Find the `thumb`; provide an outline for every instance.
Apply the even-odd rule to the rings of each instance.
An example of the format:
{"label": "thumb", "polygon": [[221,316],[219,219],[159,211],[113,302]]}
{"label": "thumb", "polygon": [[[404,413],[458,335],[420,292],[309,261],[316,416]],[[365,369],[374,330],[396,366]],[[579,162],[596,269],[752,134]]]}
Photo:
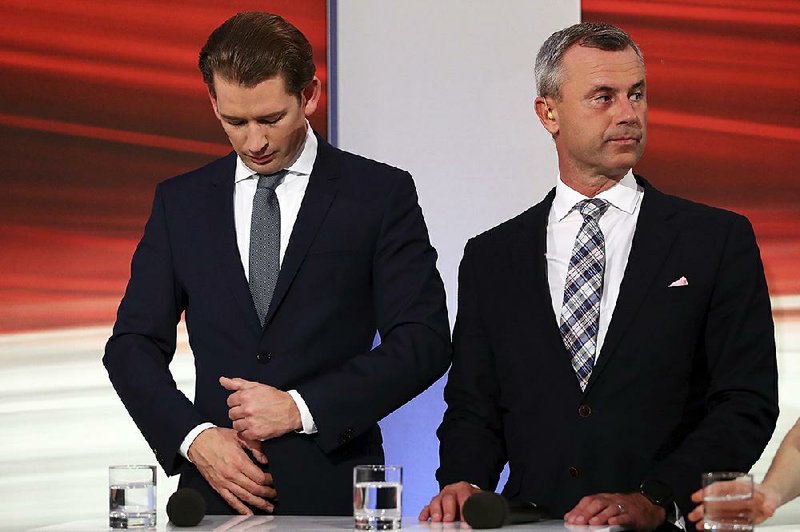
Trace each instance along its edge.
{"label": "thumb", "polygon": [[224,376],[219,377],[219,382],[225,389],[233,391],[239,390],[245,388],[244,384],[248,381],[238,378],[231,379]]}
{"label": "thumb", "polygon": [[247,439],[243,437],[237,433],[237,439],[240,445],[244,448],[250,450],[254,457],[259,463],[263,464],[267,464],[268,460],[266,456],[263,452],[261,448],[261,441]]}

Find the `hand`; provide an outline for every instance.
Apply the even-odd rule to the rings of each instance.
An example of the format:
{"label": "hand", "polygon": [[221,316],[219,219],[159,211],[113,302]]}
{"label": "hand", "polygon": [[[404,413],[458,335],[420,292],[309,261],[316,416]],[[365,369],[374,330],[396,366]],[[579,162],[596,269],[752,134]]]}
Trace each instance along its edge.
{"label": "hand", "polygon": [[638,530],[654,530],[665,521],[666,513],[664,509],[652,503],[645,497],[638,493],[629,494],[613,493],[602,493],[583,497],[573,509],[564,516],[565,523],[576,525],[619,525]]}
{"label": "hand", "polygon": [[[776,490],[764,484],[754,483],[754,489],[752,502],[753,508],[754,523],[758,525],[773,515],[780,503],[780,497]],[[704,530],[704,526],[703,519],[704,515],[703,496],[703,490],[699,489],[691,495],[691,500],[699,505],[687,515],[688,519],[696,523],[695,526],[697,530]]]}
{"label": "hand", "polygon": [[460,520],[463,506],[469,496],[481,490],[464,481],[451,484],[444,487],[439,494],[433,497],[428,505],[423,508],[419,516],[419,521],[426,521],[430,518],[431,522],[451,522],[456,520]]}
{"label": "hand", "polygon": [[[234,510],[243,515],[253,515],[252,511],[247,505],[259,508],[267,512],[272,512],[275,506],[266,499],[274,499],[277,495],[272,486],[273,482],[271,474],[265,473],[250,460],[243,450],[243,442],[232,429],[215,427],[207,429],[199,434],[189,448],[188,455],[201,474]],[[259,450],[260,455],[266,463],[266,456]]]}
{"label": "hand", "polygon": [[219,383],[226,389],[234,392],[228,397],[229,417],[233,422],[233,427],[245,440],[264,440],[274,438],[302,428],[300,413],[293,399],[288,393],[267,385],[238,378],[230,379],[222,376]]}

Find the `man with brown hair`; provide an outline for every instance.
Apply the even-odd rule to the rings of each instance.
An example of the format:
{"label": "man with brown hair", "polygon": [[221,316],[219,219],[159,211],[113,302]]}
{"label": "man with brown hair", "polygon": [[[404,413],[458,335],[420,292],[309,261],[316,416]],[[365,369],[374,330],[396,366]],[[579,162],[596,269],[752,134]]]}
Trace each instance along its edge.
{"label": "man with brown hair", "polygon": [[776,359],[769,297],[755,236],[748,221],[740,215],[663,194],[631,170],[643,155],[647,130],[647,89],[643,55],[628,33],[608,24],[581,23],[552,34],[542,46],[536,60],[536,116],[554,141],[560,172],[553,191],[528,211],[468,241],[459,272],[458,314],[454,334],[454,359],[444,394],[448,407],[439,430],[441,466],[436,473],[441,489],[419,517],[443,522],[458,519],[465,500],[479,489],[494,490],[506,462],[511,472],[502,493],[511,500],[534,501],[573,525],[618,525],[638,530],[672,530],[692,508],[690,494],[699,487],[702,471],[750,469],[770,439],[778,413]]}
{"label": "man with brown hair", "polygon": [[[199,489],[211,513],[351,514],[353,465],[384,461],[377,421],[425,389],[443,374],[450,361],[449,332],[443,287],[410,174],[334,148],[312,132],[306,118],[315,112],[320,95],[310,45],[300,31],[277,15],[241,12],[217,28],[201,51],[199,64],[214,111],[234,148],[231,154],[192,172],[164,181],[157,188],[152,212],[132,262],[131,276],[104,359],[113,385],[167,473],[181,473],[180,485]],[[177,322],[184,311],[196,368],[196,391],[194,404],[177,390],[168,368],[175,351]],[[377,330],[381,345],[371,348]]]}

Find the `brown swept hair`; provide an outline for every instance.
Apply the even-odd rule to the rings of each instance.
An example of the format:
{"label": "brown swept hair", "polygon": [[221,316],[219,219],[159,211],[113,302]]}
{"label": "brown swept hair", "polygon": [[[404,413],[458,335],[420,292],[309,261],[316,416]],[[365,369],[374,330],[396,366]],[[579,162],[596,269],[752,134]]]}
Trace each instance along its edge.
{"label": "brown swept hair", "polygon": [[241,12],[230,18],[212,32],[200,52],[198,65],[209,91],[215,96],[213,81],[216,74],[227,81],[236,83],[249,88],[279,75],[283,77],[287,92],[298,96],[313,78],[316,69],[313,60],[312,48],[306,37],[294,26],[278,15],[262,12]]}

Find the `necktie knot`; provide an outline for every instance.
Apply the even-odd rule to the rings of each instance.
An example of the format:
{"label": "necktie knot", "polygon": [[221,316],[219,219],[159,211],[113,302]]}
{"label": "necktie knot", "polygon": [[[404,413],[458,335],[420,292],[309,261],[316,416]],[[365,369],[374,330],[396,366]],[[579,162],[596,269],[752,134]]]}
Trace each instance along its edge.
{"label": "necktie knot", "polygon": [[273,174],[258,174],[259,177],[257,187],[259,189],[268,189],[274,192],[276,187],[280,182],[285,174],[285,171],[281,171]]}
{"label": "necktie knot", "polygon": [[585,221],[598,220],[604,213],[610,205],[608,201],[601,199],[594,198],[592,199],[583,200],[574,206],[582,215]]}

